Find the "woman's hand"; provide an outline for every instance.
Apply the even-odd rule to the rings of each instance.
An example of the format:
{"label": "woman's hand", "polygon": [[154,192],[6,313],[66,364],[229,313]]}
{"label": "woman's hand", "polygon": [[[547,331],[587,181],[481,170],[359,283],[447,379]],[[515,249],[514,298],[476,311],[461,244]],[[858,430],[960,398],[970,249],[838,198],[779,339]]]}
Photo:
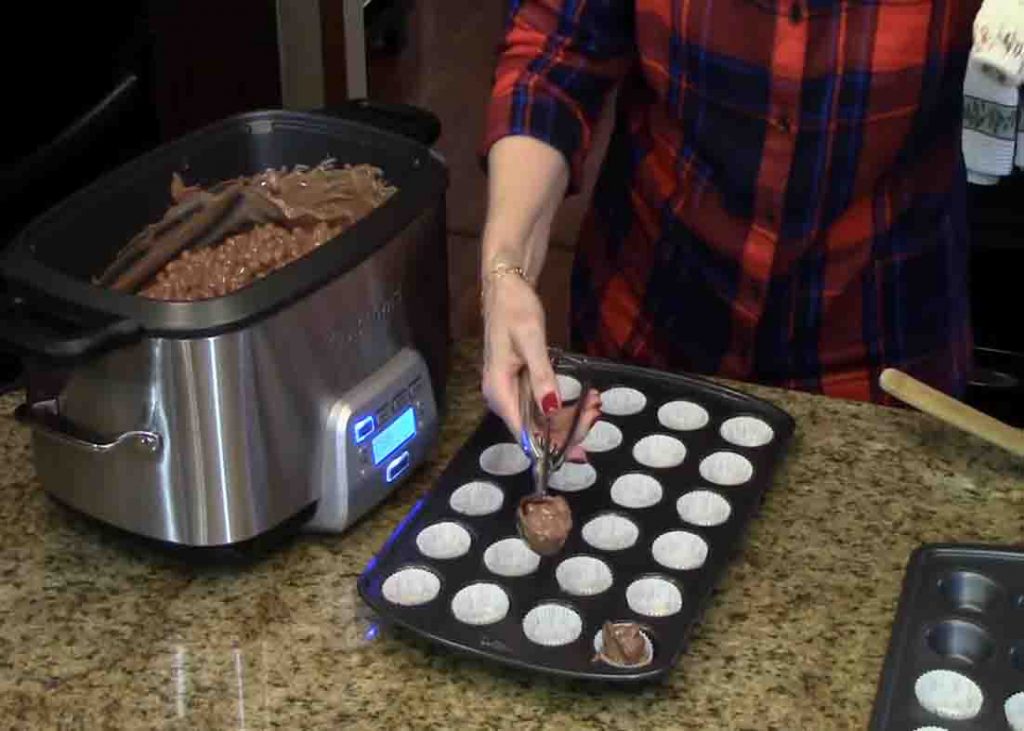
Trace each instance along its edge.
{"label": "woman's hand", "polygon": [[484,281],[483,300],[484,334],[483,393],[489,406],[505,423],[514,435],[519,435],[523,425],[519,405],[519,373],[524,368],[528,369],[533,394],[542,413],[549,416],[561,407],[555,376],[548,356],[543,306],[530,284],[518,276],[509,274]]}
{"label": "woman's hand", "polygon": [[520,374],[523,368],[527,369],[532,391],[542,412],[551,420],[551,438],[554,446],[559,447],[568,440],[567,461],[586,462],[586,452],[579,446],[600,414],[600,396],[594,389],[582,395],[584,402],[580,419],[573,434],[569,435],[575,406],[562,406],[558,392],[557,382],[548,357],[543,306],[531,286],[521,278],[509,275],[492,280],[484,292],[484,318],[485,328],[483,392],[490,408],[501,417],[512,433],[518,437],[523,424],[519,398]]}

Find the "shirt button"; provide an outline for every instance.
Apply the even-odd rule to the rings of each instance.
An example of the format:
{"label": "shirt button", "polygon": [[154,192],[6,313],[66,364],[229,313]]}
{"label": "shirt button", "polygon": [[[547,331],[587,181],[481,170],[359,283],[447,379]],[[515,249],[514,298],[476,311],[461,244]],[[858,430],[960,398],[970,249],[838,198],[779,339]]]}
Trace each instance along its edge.
{"label": "shirt button", "polygon": [[793,24],[799,24],[803,19],[803,10],[799,2],[793,2],[790,8],[790,19]]}
{"label": "shirt button", "polygon": [[777,120],[777,125],[783,132],[787,134],[791,132],[792,126],[790,118],[785,115],[781,115]]}

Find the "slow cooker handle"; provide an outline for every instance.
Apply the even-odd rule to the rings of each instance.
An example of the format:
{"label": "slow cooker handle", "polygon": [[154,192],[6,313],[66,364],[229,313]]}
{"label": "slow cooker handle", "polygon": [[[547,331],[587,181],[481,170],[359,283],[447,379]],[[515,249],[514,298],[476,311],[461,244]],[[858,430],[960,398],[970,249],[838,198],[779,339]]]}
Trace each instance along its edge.
{"label": "slow cooker handle", "polygon": [[116,342],[128,340],[142,329],[139,324],[130,320],[116,318],[97,325],[85,325],[58,319],[55,315],[44,316],[37,312],[29,312],[24,302],[17,298],[10,298],[0,308],[0,345],[14,352],[52,359],[64,360],[77,358],[99,351]]}
{"label": "slow cooker handle", "polygon": [[410,105],[373,101],[366,99],[356,99],[318,110],[318,113],[349,121],[359,122],[410,138],[428,147],[432,147],[441,135],[441,123],[437,116],[426,110]]}

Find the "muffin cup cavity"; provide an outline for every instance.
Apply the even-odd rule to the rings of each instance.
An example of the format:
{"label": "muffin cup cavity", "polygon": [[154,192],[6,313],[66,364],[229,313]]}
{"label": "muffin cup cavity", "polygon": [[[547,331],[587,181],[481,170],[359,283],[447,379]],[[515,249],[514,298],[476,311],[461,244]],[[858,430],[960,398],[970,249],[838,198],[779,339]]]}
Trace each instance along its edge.
{"label": "muffin cup cavity", "polygon": [[607,591],[613,585],[613,574],[607,563],[595,557],[583,555],[568,558],[561,562],[556,569],[556,579],[561,589],[568,594],[575,596],[593,596]]}
{"label": "muffin cup cavity", "polygon": [[626,473],[617,478],[612,485],[610,492],[611,499],[619,506],[631,509],[641,509],[650,507],[661,501],[663,494],[663,489],[660,482],[652,476],[641,473]]}
{"label": "muffin cup cavity", "polygon": [[653,469],[667,469],[676,467],[683,463],[687,451],[685,446],[681,441],[670,436],[659,434],[652,434],[641,439],[633,447],[633,457],[638,463]]}
{"label": "muffin cup cavity", "polygon": [[710,422],[710,417],[706,409],[698,404],[691,401],[679,400],[666,403],[659,408],[657,415],[659,423],[665,428],[676,431],[694,431],[704,428]]}
{"label": "muffin cup cavity", "polygon": [[530,461],[520,446],[514,443],[499,443],[489,447],[482,452],[479,459],[479,464],[481,469],[491,475],[498,476],[512,476],[526,471],[530,466]]}
{"label": "muffin cup cavity", "polygon": [[489,482],[473,481],[462,485],[453,492],[449,500],[449,506],[456,512],[469,517],[479,517],[495,513],[501,508],[504,501],[504,492],[497,486]]}
{"label": "muffin cup cavity", "polygon": [[431,571],[424,568],[412,566],[400,569],[391,574],[382,584],[382,594],[387,601],[396,605],[408,607],[417,606],[428,603],[436,598],[440,592],[441,584],[439,577]]}
{"label": "muffin cup cavity", "polygon": [[582,619],[578,612],[563,604],[554,602],[546,602],[537,605],[529,611],[523,619],[522,626],[525,636],[533,643],[547,647],[556,647],[566,645],[576,640],[582,632]]}

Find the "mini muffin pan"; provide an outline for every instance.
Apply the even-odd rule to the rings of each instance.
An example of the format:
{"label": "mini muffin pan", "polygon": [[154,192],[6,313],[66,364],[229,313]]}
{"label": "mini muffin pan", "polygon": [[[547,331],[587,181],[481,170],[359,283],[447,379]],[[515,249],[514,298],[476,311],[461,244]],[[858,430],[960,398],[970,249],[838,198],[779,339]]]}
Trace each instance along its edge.
{"label": "mini muffin pan", "polygon": [[[585,440],[589,465],[565,464],[550,480],[550,492],[564,496],[573,512],[573,528],[562,551],[551,558],[538,556],[518,537],[515,512],[520,499],[534,488],[528,461],[498,418],[489,414],[444,471],[435,486],[401,522],[358,580],[360,595],[384,619],[452,649],[532,670],[573,677],[618,682],[652,679],[664,675],[678,662],[701,610],[739,544],[772,479],[795,426],[790,416],[772,405],[702,379],[581,358],[593,387],[603,392],[606,409]],[[601,629],[605,621],[637,621],[653,651],[644,666],[621,667],[597,658]],[[579,399],[581,375],[569,367],[557,374],[564,401]]]}
{"label": "mini muffin pan", "polygon": [[872,731],[935,729],[950,731],[990,729],[1024,731],[1024,549],[973,545],[934,544],[918,548],[910,559],[876,699],[870,727]]}

